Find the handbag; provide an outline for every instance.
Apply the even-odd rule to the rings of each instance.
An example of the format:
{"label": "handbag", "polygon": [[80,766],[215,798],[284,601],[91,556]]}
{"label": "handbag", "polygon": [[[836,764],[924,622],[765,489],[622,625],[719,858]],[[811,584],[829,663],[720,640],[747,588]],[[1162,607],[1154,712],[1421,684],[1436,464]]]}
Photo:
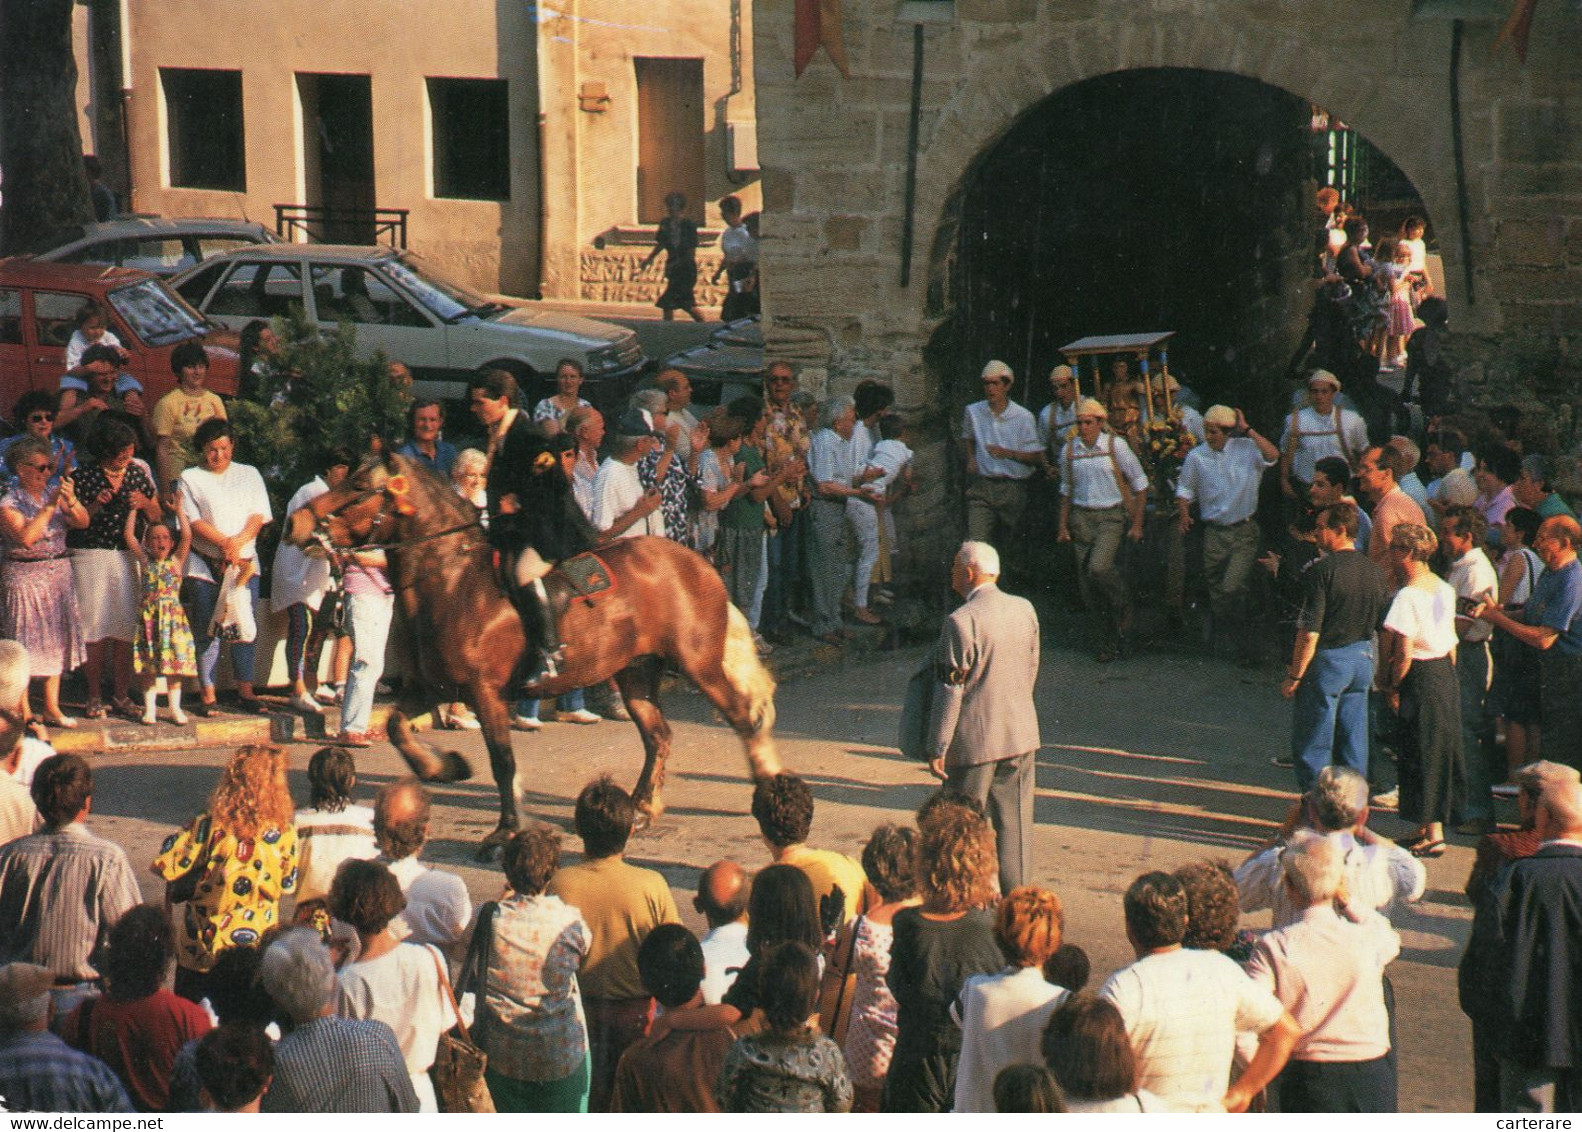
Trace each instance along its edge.
{"label": "handbag", "polygon": [[457,1020],[453,1028],[440,1035],[433,1064],[429,1071],[435,1090],[440,1111],[448,1113],[495,1113],[496,1109],[484,1079],[487,1062],[487,1054],[473,1042],[461,1017],[454,993],[438,954],[430,951],[435,963],[440,984]]}

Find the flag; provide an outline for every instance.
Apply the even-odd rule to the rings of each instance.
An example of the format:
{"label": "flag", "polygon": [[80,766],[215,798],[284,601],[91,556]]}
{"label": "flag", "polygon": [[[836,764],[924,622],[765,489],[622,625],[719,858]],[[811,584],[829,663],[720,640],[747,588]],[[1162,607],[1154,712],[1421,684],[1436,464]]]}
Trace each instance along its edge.
{"label": "flag", "polygon": [[795,0],[794,73],[799,78],[820,46],[824,47],[842,77],[850,78],[850,74],[842,35],[840,0]]}

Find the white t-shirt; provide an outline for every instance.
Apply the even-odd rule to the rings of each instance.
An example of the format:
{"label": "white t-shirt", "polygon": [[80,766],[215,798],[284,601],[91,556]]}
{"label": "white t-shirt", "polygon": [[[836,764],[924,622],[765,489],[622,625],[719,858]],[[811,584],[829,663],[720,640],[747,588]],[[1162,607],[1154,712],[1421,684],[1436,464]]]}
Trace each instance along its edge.
{"label": "white t-shirt", "polygon": [[433,1089],[426,1072],[434,1063],[438,1037],[458,1021],[439,979],[444,957],[431,947],[403,943],[377,959],[350,963],[339,972],[339,1014],[346,1018],[379,1020],[391,1027],[424,1111],[432,1111]]}
{"label": "white t-shirt", "polygon": [[[199,467],[189,468],[180,475],[183,509],[190,521],[202,520],[211,524],[223,535],[233,536],[245,528],[249,516],[262,515],[266,523],[273,517],[265,484],[258,470],[251,466],[233,462],[224,473],[216,474]],[[194,535],[192,548],[200,553],[189,554],[186,577],[216,581],[200,554],[220,556],[220,548]],[[246,559],[256,558],[256,540],[250,540],[241,548],[240,557]]]}
{"label": "white t-shirt", "polygon": [[1397,591],[1384,621],[1384,627],[1401,635],[1406,640],[1412,661],[1430,660],[1448,655],[1457,644],[1454,621],[1457,594],[1446,581],[1434,577],[1431,588],[1407,584]]}
{"label": "white t-shirt", "polygon": [[1229,1085],[1237,1032],[1263,1033],[1279,1021],[1285,1010],[1276,996],[1254,983],[1233,960],[1218,952],[1179,949],[1148,955],[1111,975],[1100,993],[1119,1009],[1137,1058],[1138,1087],[1172,1102],[1205,1111],[1219,1111]]}
{"label": "white t-shirt", "polygon": [[459,875],[423,866],[414,855],[392,862],[381,858],[396,878],[407,900],[407,907],[392,927],[396,934],[408,942],[432,944],[446,948],[461,938],[471,920],[472,904],[465,883]]}
{"label": "white t-shirt", "polygon": [[962,1030],[962,1045],[958,1063],[953,1112],[995,1113],[993,1094],[994,1079],[1000,1070],[1015,1063],[1042,1063],[1041,1040],[1049,1016],[1069,995],[1069,991],[1045,981],[1039,967],[1002,970],[999,974],[973,976],[966,981],[951,1012]]}
{"label": "white t-shirt", "polygon": [[1058,457],[1060,450],[1074,431],[1077,403],[1074,399],[1070,405],[1064,405],[1055,400],[1044,406],[1038,414],[1037,421],[1039,435],[1046,438],[1046,445],[1052,457]]}
{"label": "white t-shirt", "polygon": [[884,498],[903,469],[913,458],[913,452],[906,444],[898,439],[879,441],[867,459],[867,467],[879,469],[883,474],[865,486],[866,491],[877,498]]}
{"label": "white t-shirt", "polygon": [[[597,530],[604,534],[619,519],[642,499],[644,489],[635,467],[610,456],[601,464],[594,482],[594,500],[592,522]],[[645,535],[664,536],[666,532],[662,511],[656,508],[645,517],[626,528],[619,537],[630,538]]]}
{"label": "white t-shirt", "polygon": [[[329,562],[326,558],[309,556],[300,549],[282,540],[277,549],[274,561],[271,603],[275,610],[282,611],[295,604],[304,604],[316,611],[333,585]],[[293,494],[286,507],[287,517],[330,490],[321,477],[315,477],[312,481],[302,486]]]}
{"label": "white t-shirt", "polygon": [[69,370],[79,366],[83,354],[90,345],[103,345],[119,350],[123,349],[122,343],[114,333],[106,329],[96,343],[89,343],[80,330],[75,330],[68,342],[65,353],[65,367]]}

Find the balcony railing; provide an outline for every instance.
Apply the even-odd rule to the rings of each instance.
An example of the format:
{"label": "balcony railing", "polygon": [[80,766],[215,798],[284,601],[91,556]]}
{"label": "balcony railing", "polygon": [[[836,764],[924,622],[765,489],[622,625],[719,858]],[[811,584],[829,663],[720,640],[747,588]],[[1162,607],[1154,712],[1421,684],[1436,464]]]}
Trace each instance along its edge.
{"label": "balcony railing", "polygon": [[406,249],[409,210],[388,208],[356,208],[276,203],[274,207],[276,232],[286,242],[349,243],[384,243],[400,249]]}

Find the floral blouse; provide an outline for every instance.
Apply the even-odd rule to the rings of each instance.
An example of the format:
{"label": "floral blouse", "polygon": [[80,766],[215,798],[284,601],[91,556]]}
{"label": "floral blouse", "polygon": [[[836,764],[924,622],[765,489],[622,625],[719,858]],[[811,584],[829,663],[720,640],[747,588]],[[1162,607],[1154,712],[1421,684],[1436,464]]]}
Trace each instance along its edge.
{"label": "floral blouse", "polygon": [[[41,537],[30,547],[25,548],[9,539],[5,540],[5,556],[13,561],[39,561],[64,557],[66,553],[66,537],[68,530],[63,514],[58,509],[53,515]],[[35,500],[18,482],[0,498],[0,508],[11,508],[19,513],[24,523],[29,522],[44,508],[49,491],[41,498]]]}
{"label": "floral blouse", "polygon": [[167,837],[153,863],[153,872],[172,883],[198,870],[196,888],[181,918],[177,948],[178,963],[189,970],[208,971],[221,951],[231,947],[256,945],[266,930],[278,923],[280,899],[295,890],[298,877],[296,832],[292,826],[266,828],[254,839],[240,839],[227,830],[214,828],[212,817],[204,813],[182,830]]}
{"label": "floral blouse", "polygon": [[768,1031],[738,1039],[726,1054],[715,1094],[722,1111],[746,1113],[797,1113],[848,1112],[852,1105],[853,1091],[841,1050],[832,1040],[807,1030],[785,1037]]}

